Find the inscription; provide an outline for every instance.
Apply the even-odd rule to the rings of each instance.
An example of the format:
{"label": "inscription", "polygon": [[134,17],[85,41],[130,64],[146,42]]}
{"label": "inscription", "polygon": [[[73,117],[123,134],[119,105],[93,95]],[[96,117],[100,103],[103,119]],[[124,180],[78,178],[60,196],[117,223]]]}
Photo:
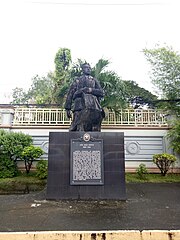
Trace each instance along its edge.
{"label": "inscription", "polygon": [[73,152],[73,181],[76,180],[99,179],[101,179],[101,155],[100,151],[78,151],[80,150]]}
{"label": "inscription", "polygon": [[72,140],[71,145],[71,184],[103,184],[103,171],[102,152],[102,140],[85,142],[84,141]]}

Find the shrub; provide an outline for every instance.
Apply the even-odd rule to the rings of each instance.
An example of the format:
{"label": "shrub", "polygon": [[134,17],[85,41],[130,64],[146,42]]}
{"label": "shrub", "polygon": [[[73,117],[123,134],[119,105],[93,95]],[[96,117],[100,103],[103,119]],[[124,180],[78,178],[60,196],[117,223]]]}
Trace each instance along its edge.
{"label": "shrub", "polygon": [[11,178],[17,175],[17,167],[15,163],[11,159],[6,156],[1,155],[0,158],[0,178]]}
{"label": "shrub", "polygon": [[146,179],[146,175],[148,172],[148,171],[145,164],[141,163],[143,164],[140,164],[136,171],[137,174],[140,179]]}
{"label": "shrub", "polygon": [[37,174],[36,173],[37,177],[39,177],[41,179],[46,179],[48,174],[48,161],[46,160],[39,160],[36,166]]}
{"label": "shrub", "polygon": [[9,132],[2,130],[0,132],[0,154],[2,155],[7,157],[5,158],[9,158],[12,160],[16,163],[17,159],[21,157],[21,154],[24,148],[24,147],[28,146],[32,144],[32,137],[23,133],[19,132]]}
{"label": "shrub", "polygon": [[24,148],[25,147],[30,145],[31,143],[32,145],[32,137],[23,133],[19,132],[18,133],[14,132],[9,132],[4,130],[0,130],[0,172],[1,177],[14,177],[17,173],[17,159],[21,157],[22,152]]}
{"label": "shrub", "polygon": [[21,155],[21,159],[24,160],[26,172],[28,174],[30,171],[33,161],[37,159],[42,155],[43,155],[44,152],[43,151],[40,147],[36,147],[32,145],[31,146],[25,147]]}
{"label": "shrub", "polygon": [[160,170],[162,175],[165,176],[169,169],[173,162],[174,163],[177,159],[174,155],[166,153],[161,153],[163,154],[155,154],[153,157],[153,161],[157,166]]}

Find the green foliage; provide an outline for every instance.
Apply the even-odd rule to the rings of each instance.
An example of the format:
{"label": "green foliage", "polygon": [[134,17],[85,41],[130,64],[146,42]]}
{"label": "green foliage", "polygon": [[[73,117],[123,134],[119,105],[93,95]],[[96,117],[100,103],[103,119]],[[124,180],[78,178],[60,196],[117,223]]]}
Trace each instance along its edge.
{"label": "green foliage", "polygon": [[168,132],[167,136],[170,141],[170,146],[176,153],[180,153],[180,120],[176,120],[172,122],[172,127]]}
{"label": "green foliage", "polygon": [[157,96],[153,94],[147,90],[139,86],[136,82],[128,80],[124,81],[126,92],[125,93],[127,102],[129,102],[135,109],[140,107],[147,106],[151,108],[155,107],[155,105],[154,101],[158,100],[157,99]]}
{"label": "green foliage", "polygon": [[28,95],[29,102],[39,104],[49,104],[53,103],[52,92],[53,92],[54,84],[53,79],[53,75],[54,74],[50,73],[45,77],[40,77],[37,75],[32,79],[32,83],[31,87],[28,91],[27,95]]}
{"label": "green foliage", "polygon": [[165,177],[160,174],[154,173],[156,174],[150,173],[146,175],[148,176],[144,179],[140,179],[138,175],[133,173],[126,173],[126,182],[129,183],[143,183],[147,182],[152,183],[172,183],[172,182],[176,183],[176,182],[180,183],[180,174],[168,173]]}
{"label": "green foliage", "polygon": [[19,88],[17,87],[14,89],[12,89],[12,96],[13,100],[12,100],[11,104],[27,104],[28,102],[29,97],[28,96],[26,92],[23,88]]}
{"label": "green foliage", "polygon": [[17,175],[17,167],[15,163],[11,159],[6,156],[0,155],[0,178],[11,178]]}
{"label": "green foliage", "polygon": [[141,163],[137,169],[136,168],[136,172],[139,178],[141,179],[145,179],[148,177],[146,176],[148,173],[148,171],[145,164]]}
{"label": "green foliage", "polygon": [[157,166],[160,169],[162,176],[165,176],[169,169],[173,162],[174,163],[177,159],[174,155],[166,153],[161,153],[163,154],[157,154],[153,155],[153,161]]}
{"label": "green foliage", "polygon": [[[34,104],[50,104],[55,103],[63,108],[66,99],[66,95],[71,84],[74,79],[82,74],[82,70],[81,67],[82,63],[86,62],[85,60],[79,59],[75,63],[71,63],[71,53],[70,49],[66,48],[60,48],[57,52],[54,59],[55,67],[55,71],[52,73],[48,73],[46,77],[42,77],[36,76],[32,79],[32,84],[28,91],[25,91],[21,88],[13,89],[13,103],[18,104],[18,103],[27,104],[27,103]],[[105,92],[105,97],[102,99],[101,104],[104,107],[117,112],[121,109],[129,106],[129,102],[133,107],[137,108],[144,105],[152,106],[152,102],[158,98],[143,88],[141,88],[133,81],[124,81],[113,71],[106,70],[110,63],[108,59],[99,59],[99,60],[92,69],[92,76],[98,79]]]}
{"label": "green foliage", "polygon": [[22,173],[18,173],[18,175],[12,178],[0,178],[0,194],[15,194],[24,193],[26,194],[30,192],[39,191],[43,190],[46,184],[46,180],[42,180],[37,177],[36,178],[36,173],[31,173],[27,175],[27,174]]}
{"label": "green foliage", "polygon": [[26,173],[28,174],[30,171],[33,161],[40,157],[42,155],[43,155],[44,152],[43,151],[40,147],[36,147],[32,145],[30,146],[28,146],[24,148],[22,153],[21,155],[21,159],[23,159],[25,164]]}
{"label": "green foliage", "polygon": [[105,94],[104,99],[102,99],[101,104],[102,106],[107,108],[111,110],[117,111],[120,109],[125,107],[126,106],[125,93],[125,86],[123,81],[122,80],[115,72],[107,70],[106,69],[109,65],[110,64],[109,60],[103,59],[99,59],[99,60],[93,68],[92,71],[92,75],[99,80],[99,81],[101,85],[104,90]]}
{"label": "green foliage", "polygon": [[28,135],[24,134],[20,132],[10,132],[2,130],[0,130],[0,170],[1,174],[0,175],[4,177],[12,177],[16,175],[17,173],[17,159],[20,159],[22,155],[23,149],[31,144],[32,144],[32,137]]}
{"label": "green foliage", "polygon": [[54,87],[53,74],[51,73],[47,73],[49,74],[45,77],[39,77],[37,74],[36,76],[32,78],[32,83],[30,88],[26,91],[25,91],[21,88],[17,88],[13,89],[13,93],[12,95],[13,99],[12,104],[29,104],[27,103],[34,104],[49,104],[53,103],[53,98],[52,96]]}
{"label": "green foliage", "polygon": [[55,62],[55,70],[56,76],[57,78],[61,78],[62,74],[62,72],[69,69],[69,66],[71,62],[71,53],[70,49],[64,48],[60,48],[56,54],[54,62]]}
{"label": "green foliage", "polygon": [[102,59],[101,57],[92,70],[92,74],[95,78],[99,79],[99,75],[104,72],[106,72],[106,70],[105,70],[109,65],[110,64],[109,60],[106,59]]}
{"label": "green foliage", "polygon": [[82,74],[82,70],[81,65],[87,61],[81,59],[77,59],[77,62],[72,63],[70,69],[69,68],[70,74],[70,78],[73,79],[76,77],[80,77]]}
{"label": "green foliage", "polygon": [[114,111],[118,112],[121,109],[126,107],[127,105],[125,94],[126,90],[125,89],[125,85],[121,78],[117,76],[117,74],[113,72],[109,71],[105,72],[104,72],[99,75],[99,80],[105,92],[105,96],[103,100],[102,101],[102,106]]}
{"label": "green foliage", "polygon": [[48,161],[46,160],[39,160],[36,166],[36,170],[37,170],[36,176],[40,178],[41,179],[46,179],[48,175]]}
{"label": "green foliage", "polygon": [[[101,105],[103,106],[116,111],[122,108],[123,107],[125,107],[126,103],[124,96],[125,90],[124,86],[124,82],[121,79],[115,72],[106,70],[109,64],[109,61],[105,59],[99,59],[99,60],[92,69],[92,76],[96,78],[100,83],[105,92],[105,96],[103,100],[102,98]],[[72,65],[71,70],[71,78],[74,78],[79,76],[82,74],[81,69],[81,64],[87,61],[83,61],[80,59],[78,59],[78,62]]]}
{"label": "green foliage", "polygon": [[[152,49],[144,49],[143,51],[147,60],[151,65],[152,69],[152,73],[151,75],[152,81],[159,90],[163,98],[166,99],[173,100],[180,99],[180,57],[179,53],[175,52],[171,47],[161,47],[157,46],[156,48]],[[176,113],[176,114],[180,114],[180,108],[177,102],[175,101],[171,101],[166,104],[161,106]]]}
{"label": "green foliage", "polygon": [[13,93],[12,95],[13,99],[12,103],[15,104],[28,104],[26,103],[35,104],[49,104],[56,103],[60,105],[62,107],[65,99],[64,99],[68,89],[71,80],[70,75],[71,73],[69,69],[71,61],[71,54],[69,49],[65,48],[60,48],[56,54],[54,62],[55,62],[55,72],[53,73],[49,73],[44,77],[39,77],[37,74],[36,76],[32,78],[32,84],[28,91],[25,91],[21,88],[17,88],[13,89]]}
{"label": "green foliage", "polygon": [[69,69],[71,61],[71,53],[69,49],[65,48],[60,48],[56,54],[54,62],[55,62],[55,69],[54,82],[54,86],[53,95],[56,103],[57,103],[62,107],[64,103],[66,94],[70,83],[70,71]]}
{"label": "green foliage", "polygon": [[20,158],[22,153],[23,149],[31,144],[32,144],[32,137],[23,133],[19,132],[10,132],[2,130],[0,132],[0,154],[9,158],[16,163],[17,159]]}
{"label": "green foliage", "polygon": [[[143,88],[139,87],[134,81],[123,81],[116,73],[112,71],[106,70],[110,63],[107,59],[99,59],[99,60],[92,69],[92,76],[98,79],[101,85],[105,92],[105,96],[103,100],[102,98],[101,104],[102,106],[114,111],[118,112],[121,109],[128,106],[129,102],[130,103],[134,106],[134,104],[136,108],[140,106],[147,105],[152,107],[154,99],[155,100],[157,100],[157,96],[156,96],[152,94],[148,91]],[[82,74],[80,66],[83,62],[87,62],[80,59],[79,58],[77,63],[72,65],[71,70],[71,77],[74,78],[79,76]]]}

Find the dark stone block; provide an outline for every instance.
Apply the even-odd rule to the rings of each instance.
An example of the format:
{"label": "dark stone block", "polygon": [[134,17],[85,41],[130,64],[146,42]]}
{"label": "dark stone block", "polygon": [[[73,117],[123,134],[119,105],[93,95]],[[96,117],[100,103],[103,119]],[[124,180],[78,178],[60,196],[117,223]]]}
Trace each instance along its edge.
{"label": "dark stone block", "polygon": [[115,159],[109,159],[111,160],[107,159],[104,166],[104,171],[106,172],[110,171],[108,172],[114,172],[115,171],[120,172],[123,166],[121,166],[121,164]]}
{"label": "dark stone block", "polygon": [[103,139],[103,150],[104,172],[104,185],[85,185],[87,184],[79,185],[70,185],[70,143],[72,139],[77,139],[82,138],[85,132],[51,132],[49,139],[49,148],[48,171],[47,190],[47,194],[46,199],[52,199],[56,200],[65,199],[111,199],[124,200],[126,199],[125,178],[124,146],[124,137],[123,133],[103,132],[90,132],[90,135],[95,139]]}

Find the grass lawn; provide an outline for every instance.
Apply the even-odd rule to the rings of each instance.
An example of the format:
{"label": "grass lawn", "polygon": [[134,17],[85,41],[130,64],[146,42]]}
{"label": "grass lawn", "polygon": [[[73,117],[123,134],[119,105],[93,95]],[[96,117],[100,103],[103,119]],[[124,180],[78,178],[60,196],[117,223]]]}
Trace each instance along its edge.
{"label": "grass lawn", "polygon": [[175,183],[180,182],[180,174],[174,174],[170,173],[165,176],[163,176],[160,174],[154,174],[148,173],[150,174],[145,174],[143,179],[140,179],[138,175],[135,173],[126,173],[126,182],[129,183],[142,183],[146,182],[155,183]]}
{"label": "grass lawn", "polygon": [[[47,180],[41,180],[37,177],[35,173],[29,173],[28,175],[24,173],[25,174],[19,174],[19,176],[12,178],[10,178],[0,179],[0,194],[17,193],[28,193],[34,191],[38,191],[42,190],[46,186]],[[180,174],[168,174],[165,176],[161,176],[161,174],[145,174],[145,175],[144,179],[140,179],[136,173],[126,173],[126,183],[142,183],[146,182],[153,183],[175,183],[179,182],[180,184]]]}
{"label": "grass lawn", "polygon": [[4,179],[0,178],[0,194],[3,193],[14,193],[12,192],[19,193],[27,193],[31,191],[37,191],[41,190],[45,187],[47,180],[42,180],[37,177],[36,177],[35,173],[31,173],[28,175],[24,173],[25,174],[19,174],[19,176],[12,178],[6,178]]}

